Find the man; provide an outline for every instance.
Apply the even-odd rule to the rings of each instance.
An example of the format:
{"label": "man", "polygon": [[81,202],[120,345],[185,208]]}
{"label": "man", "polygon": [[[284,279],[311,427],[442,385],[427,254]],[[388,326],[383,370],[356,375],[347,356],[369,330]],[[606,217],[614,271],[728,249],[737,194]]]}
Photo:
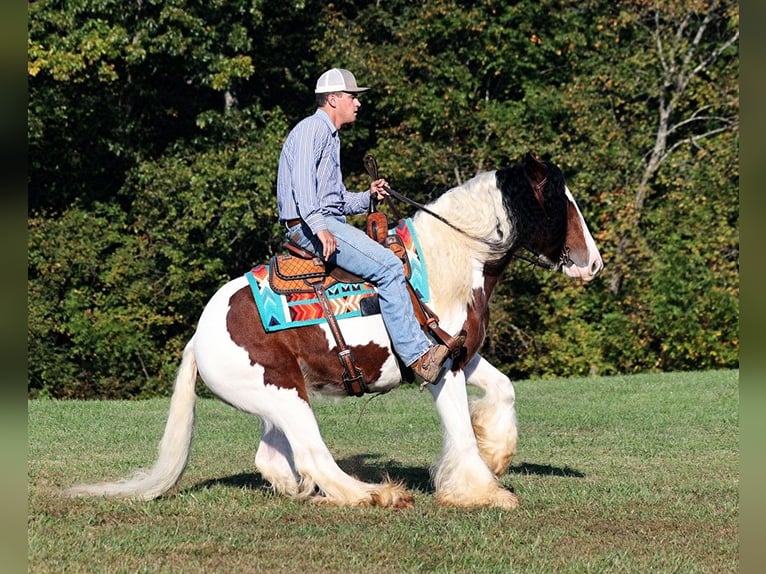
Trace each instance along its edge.
{"label": "man", "polygon": [[423,332],[415,316],[406,286],[402,262],[392,251],[372,239],[364,232],[346,222],[345,216],[362,213],[368,209],[373,194],[377,200],[387,195],[387,183],[383,178],[373,181],[369,190],[364,192],[349,192],[344,185],[341,171],[339,129],[355,121],[361,103],[357,95],[370,89],[358,86],[354,75],[346,69],[332,68],[319,77],[315,89],[317,108],[315,113],[299,122],[288,135],[280,155],[277,182],[277,197],[280,220],[287,228],[287,237],[296,244],[361,277],[377,287],[381,314],[396,353],[424,381],[431,383],[436,381],[449,352],[445,345],[433,345]]}

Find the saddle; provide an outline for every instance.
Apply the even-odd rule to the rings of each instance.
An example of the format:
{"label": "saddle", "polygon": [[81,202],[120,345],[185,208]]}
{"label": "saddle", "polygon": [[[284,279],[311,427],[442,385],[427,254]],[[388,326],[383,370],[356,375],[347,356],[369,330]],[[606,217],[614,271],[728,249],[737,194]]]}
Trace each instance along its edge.
{"label": "saddle", "polygon": [[[343,369],[342,380],[348,395],[361,396],[370,390],[361,370],[356,366],[353,355],[346,344],[325,291],[338,282],[349,283],[364,283],[364,279],[337,266],[327,264],[314,254],[289,241],[282,245],[287,252],[275,255],[271,258],[269,272],[269,282],[273,291],[279,294],[315,293],[339,350],[338,356]],[[410,282],[412,270],[405,246],[397,235],[388,233],[388,222],[384,213],[375,211],[368,214],[367,227],[368,235],[393,251],[402,262],[407,287],[417,319],[423,330],[429,332],[449,348],[454,357],[461,348],[454,339],[438,326],[439,319],[422,300]]]}
{"label": "saddle", "polygon": [[[352,273],[337,266],[325,264],[319,257],[295,244],[288,241],[283,246],[288,253],[274,255],[270,261],[269,282],[272,289],[279,294],[310,293],[314,291],[317,283],[322,283],[324,290],[339,282],[348,283],[364,283],[364,279]],[[385,237],[382,243],[393,251],[403,263],[405,277],[408,281],[411,277],[411,268],[406,250],[400,238],[394,234]]]}

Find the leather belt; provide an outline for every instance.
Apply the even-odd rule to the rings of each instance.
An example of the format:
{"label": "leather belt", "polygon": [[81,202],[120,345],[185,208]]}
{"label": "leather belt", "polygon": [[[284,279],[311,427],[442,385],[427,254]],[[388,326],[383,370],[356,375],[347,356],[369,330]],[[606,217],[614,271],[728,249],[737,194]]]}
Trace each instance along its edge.
{"label": "leather belt", "polygon": [[301,223],[301,218],[297,218],[295,219],[286,220],[282,223],[288,228],[290,228]]}

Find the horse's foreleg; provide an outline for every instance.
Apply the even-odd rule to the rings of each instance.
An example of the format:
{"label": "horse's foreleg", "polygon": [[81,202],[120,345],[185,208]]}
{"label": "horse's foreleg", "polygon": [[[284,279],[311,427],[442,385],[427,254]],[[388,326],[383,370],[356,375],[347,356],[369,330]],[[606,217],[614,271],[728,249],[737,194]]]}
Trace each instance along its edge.
{"label": "horse's foreleg", "polygon": [[444,441],[441,456],[432,468],[432,476],[436,491],[436,500],[443,505],[466,507],[481,506],[495,506],[505,508],[515,508],[519,504],[517,496],[504,488],[482,458],[472,424],[469,410],[465,376],[463,371],[455,373],[449,371],[442,381],[429,387],[442,422]]}
{"label": "horse's foreleg", "polygon": [[472,423],[481,456],[495,475],[500,476],[505,473],[515,452],[518,438],[518,434],[515,409],[515,391],[510,379],[477,354],[465,367],[466,382],[481,388],[484,392],[483,397],[471,401],[470,408]]}

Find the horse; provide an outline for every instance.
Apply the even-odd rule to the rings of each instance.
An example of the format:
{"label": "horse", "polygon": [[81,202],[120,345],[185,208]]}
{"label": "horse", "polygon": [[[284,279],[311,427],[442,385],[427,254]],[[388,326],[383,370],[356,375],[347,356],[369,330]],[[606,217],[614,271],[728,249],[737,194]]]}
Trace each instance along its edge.
{"label": "horse", "polygon": [[[540,265],[584,282],[591,281],[604,268],[601,255],[559,167],[528,153],[512,166],[480,173],[417,210],[411,219],[422,249],[431,293],[430,305],[446,332],[464,331],[467,335],[460,354],[448,359],[438,381],[428,386],[441,422],[444,446],[430,470],[436,503],[443,506],[517,508],[519,497],[500,483],[515,453],[518,439],[513,382],[479,354],[488,326],[490,297],[504,270],[516,256],[529,252]],[[154,466],[119,481],[74,485],[65,492],[70,496],[95,496],[152,499],[164,495],[178,483],[187,465],[195,422],[196,376],[222,401],[261,420],[261,430],[254,466],[275,492],[290,498],[347,506],[411,507],[414,499],[404,483],[387,478],[378,483],[365,482],[341,470],[323,439],[310,401],[316,394],[345,397],[335,342],[325,322],[268,333],[264,330],[246,278],[238,277],[223,285],[207,303],[183,352],[172,393],[167,421]],[[405,379],[379,314],[339,320],[342,333],[373,393],[383,393],[402,385]],[[466,384],[477,386],[484,393],[469,401]]]}

